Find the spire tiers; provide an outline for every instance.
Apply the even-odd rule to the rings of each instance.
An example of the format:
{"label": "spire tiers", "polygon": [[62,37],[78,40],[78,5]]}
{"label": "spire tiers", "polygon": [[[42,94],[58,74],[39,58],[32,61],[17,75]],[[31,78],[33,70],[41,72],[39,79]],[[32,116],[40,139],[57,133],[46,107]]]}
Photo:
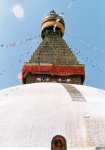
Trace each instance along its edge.
{"label": "spire tiers", "polygon": [[55,11],[51,11],[48,15],[48,16],[44,18],[41,25],[41,30],[42,28],[41,34],[42,40],[38,47],[32,55],[30,59],[27,63],[25,63],[22,69],[22,81],[24,84],[38,82],[54,82],[78,84],[83,84],[85,76],[85,74],[84,65],[80,64],[76,57],[68,46],[63,38],[64,31],[65,27],[65,24],[63,18],[57,14],[56,13]]}

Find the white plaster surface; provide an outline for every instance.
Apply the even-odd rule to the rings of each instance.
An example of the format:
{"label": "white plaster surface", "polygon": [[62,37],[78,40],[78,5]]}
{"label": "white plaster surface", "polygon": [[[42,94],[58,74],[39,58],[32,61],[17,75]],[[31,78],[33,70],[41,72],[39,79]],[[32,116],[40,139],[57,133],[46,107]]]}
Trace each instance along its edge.
{"label": "white plaster surface", "polygon": [[105,147],[105,91],[98,89],[90,87],[79,85],[71,85],[73,86],[80,91],[80,92],[84,97],[86,101],[81,102],[77,101],[72,101],[72,98],[68,92],[62,84],[56,83],[33,83],[35,84],[30,84],[17,86],[0,91],[0,146],[4,146],[33,147],[37,148],[50,149],[51,140],[54,135],[61,134],[66,138],[67,142],[68,149],[87,149],[90,147],[89,149],[93,149],[93,147]]}

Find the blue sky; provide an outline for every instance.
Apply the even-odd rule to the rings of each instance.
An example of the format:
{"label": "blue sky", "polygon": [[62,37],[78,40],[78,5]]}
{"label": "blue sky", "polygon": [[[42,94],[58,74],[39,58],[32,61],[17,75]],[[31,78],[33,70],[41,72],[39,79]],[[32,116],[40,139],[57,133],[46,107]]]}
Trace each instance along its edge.
{"label": "blue sky", "polygon": [[105,0],[59,0],[43,0],[45,1],[39,0],[38,1],[32,0],[0,0],[0,89],[2,89],[20,84],[22,83],[18,79],[18,74],[21,70],[23,63],[27,61],[31,56],[32,53],[34,52],[41,40],[40,36],[40,26],[42,18],[47,15],[48,12],[53,9],[60,14],[64,13],[63,17],[65,21],[66,27],[65,34],[64,38],[72,49],[72,50],[78,58],[81,63],[85,64],[86,76],[85,85],[92,86],[103,89],[105,89]]}

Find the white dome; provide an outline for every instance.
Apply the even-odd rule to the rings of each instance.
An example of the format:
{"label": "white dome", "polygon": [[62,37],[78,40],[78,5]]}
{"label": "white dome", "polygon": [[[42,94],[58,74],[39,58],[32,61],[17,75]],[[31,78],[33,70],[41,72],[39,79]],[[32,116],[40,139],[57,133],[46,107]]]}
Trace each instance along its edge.
{"label": "white dome", "polygon": [[66,138],[67,142],[67,148],[76,148],[81,147],[79,148],[96,147],[101,147],[105,146],[105,91],[90,87],[80,85],[76,85],[53,83],[36,83],[32,84],[22,85],[15,87],[0,91],[0,146],[33,146],[37,147],[50,148],[51,140],[54,136],[58,134],[62,135]]}

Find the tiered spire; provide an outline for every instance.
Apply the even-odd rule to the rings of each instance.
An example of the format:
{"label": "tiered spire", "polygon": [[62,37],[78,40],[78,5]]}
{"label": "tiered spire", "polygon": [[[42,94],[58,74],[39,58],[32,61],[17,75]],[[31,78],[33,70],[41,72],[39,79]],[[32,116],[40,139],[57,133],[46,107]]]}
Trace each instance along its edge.
{"label": "tiered spire", "polygon": [[85,74],[84,71],[84,65],[79,64],[79,63],[77,59],[71,50],[68,46],[63,38],[65,28],[65,24],[63,18],[60,16],[53,10],[43,19],[41,26],[41,33],[42,41],[31,57],[28,63],[24,64],[22,72],[23,78],[23,83],[43,82],[63,82],[70,83],[83,84]]}

